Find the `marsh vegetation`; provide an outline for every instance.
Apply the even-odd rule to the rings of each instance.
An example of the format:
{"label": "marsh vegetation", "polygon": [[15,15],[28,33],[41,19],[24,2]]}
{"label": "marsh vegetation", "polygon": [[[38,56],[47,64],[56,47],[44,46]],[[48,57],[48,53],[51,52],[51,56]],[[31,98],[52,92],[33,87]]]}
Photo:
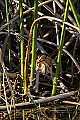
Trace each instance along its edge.
{"label": "marsh vegetation", "polygon": [[65,120],[79,120],[80,118],[80,60],[80,5],[79,0],[33,0],[0,0],[0,119],[6,119],[16,120],[20,119],[27,120],[33,119],[44,120],[58,120],[56,119]]}

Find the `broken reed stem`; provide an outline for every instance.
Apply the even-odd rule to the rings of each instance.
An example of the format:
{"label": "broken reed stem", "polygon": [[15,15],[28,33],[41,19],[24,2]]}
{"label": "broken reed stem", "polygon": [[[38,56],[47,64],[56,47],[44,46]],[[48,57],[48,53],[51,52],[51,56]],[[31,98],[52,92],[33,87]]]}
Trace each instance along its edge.
{"label": "broken reed stem", "polygon": [[[26,102],[15,104],[15,107],[18,109],[23,109],[25,106],[26,110],[28,108],[29,110],[29,108],[34,106],[35,108],[37,104],[38,105],[43,103],[47,103],[48,102],[57,100],[69,97],[75,95],[75,91],[70,91],[72,92],[69,92],[57,95],[49,97],[44,98],[42,99],[34,100],[34,102],[33,101],[31,102]],[[6,108],[6,106],[0,106],[0,110],[5,110]],[[12,105],[11,107],[13,110],[14,106],[14,105]],[[36,105],[34,104],[35,101]],[[7,106],[10,107],[10,105]]]}
{"label": "broken reed stem", "polygon": [[[52,95],[55,95],[56,94],[57,80],[59,75],[61,62],[62,51],[64,42],[65,34],[65,25],[63,21],[63,23],[61,35],[60,42],[60,46],[58,54],[57,62],[57,66],[55,76],[53,80],[53,84]],[[64,16],[64,20],[66,23],[68,13],[69,1],[67,0],[66,2],[66,6]]]}

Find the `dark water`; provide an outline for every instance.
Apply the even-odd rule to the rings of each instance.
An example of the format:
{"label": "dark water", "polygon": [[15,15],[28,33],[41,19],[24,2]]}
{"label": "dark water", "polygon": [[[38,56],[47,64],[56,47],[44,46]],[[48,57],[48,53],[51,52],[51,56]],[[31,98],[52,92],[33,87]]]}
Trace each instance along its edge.
{"label": "dark water", "polygon": [[36,108],[24,110],[16,110],[14,113],[14,109],[12,112],[10,116],[5,112],[1,112],[0,110],[1,113],[0,116],[0,120],[80,120],[80,108],[79,106],[67,105],[58,105],[54,106],[53,104],[51,105],[52,104],[48,105],[50,104],[46,105],[43,107]]}

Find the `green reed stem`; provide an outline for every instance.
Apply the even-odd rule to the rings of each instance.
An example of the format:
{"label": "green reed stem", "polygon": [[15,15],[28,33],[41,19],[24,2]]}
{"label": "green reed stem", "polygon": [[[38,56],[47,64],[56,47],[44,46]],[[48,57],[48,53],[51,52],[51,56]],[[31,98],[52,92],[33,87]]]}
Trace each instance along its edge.
{"label": "green reed stem", "polygon": [[23,1],[26,3],[26,0]]}
{"label": "green reed stem", "polygon": [[22,39],[21,42],[20,50],[21,56],[21,78],[22,78],[21,82],[21,86],[23,86],[24,72],[24,41],[23,37],[24,37],[24,32],[23,19],[23,11],[22,4],[22,0],[19,1],[20,17],[20,35],[23,36],[21,39]]}
{"label": "green reed stem", "polygon": [[[34,79],[35,75],[35,65],[36,61],[35,63],[36,59],[36,48],[37,34],[37,22],[34,26],[33,32],[32,45],[32,53],[31,66],[31,79],[30,83],[32,86],[32,80]],[[36,20],[38,16],[37,14],[38,10],[38,0],[34,0],[34,20]]]}
{"label": "green reed stem", "polygon": [[70,5],[75,18],[77,24],[80,29],[80,21],[78,17],[77,12],[74,5],[72,0],[69,0]]}
{"label": "green reed stem", "polygon": [[64,42],[65,34],[65,24],[64,23],[67,19],[68,12],[69,0],[66,1],[66,6],[64,16],[64,22],[63,22],[61,35],[60,42],[60,46],[58,54],[57,62],[57,66],[55,76],[53,80],[53,84],[52,95],[56,94],[57,80],[59,75],[61,62],[62,51]]}

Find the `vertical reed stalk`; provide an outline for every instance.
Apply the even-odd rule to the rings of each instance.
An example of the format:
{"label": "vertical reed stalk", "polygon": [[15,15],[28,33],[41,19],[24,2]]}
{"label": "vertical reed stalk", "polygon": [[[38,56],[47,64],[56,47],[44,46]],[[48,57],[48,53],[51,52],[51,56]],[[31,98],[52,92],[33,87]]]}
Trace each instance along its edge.
{"label": "vertical reed stalk", "polygon": [[[24,87],[24,81],[23,80],[24,80],[24,39],[23,38],[24,38],[24,26],[23,26],[23,7],[22,7],[22,2],[23,2],[23,0],[19,0],[19,10],[20,10],[20,34],[22,37],[21,38],[20,54],[21,54],[21,87],[23,86]],[[24,118],[24,114],[23,113],[25,112],[22,112],[23,115],[23,118]],[[24,88],[24,91],[25,91],[25,88]],[[24,111],[24,110],[23,110]]]}
{"label": "vertical reed stalk", "polygon": [[[34,26],[33,32],[32,45],[32,53],[31,66],[31,74],[30,85],[32,85],[32,80],[34,79],[35,75],[35,68],[36,54],[36,48],[37,34],[37,22]],[[37,14],[38,10],[38,0],[34,0],[34,20],[36,20],[38,16]]]}
{"label": "vertical reed stalk", "polygon": [[61,62],[61,58],[63,46],[64,42],[65,32],[65,24],[64,23],[67,19],[68,12],[69,0],[66,1],[66,6],[64,16],[64,20],[62,28],[61,36],[60,41],[60,46],[58,54],[57,62],[57,66],[55,76],[53,80],[53,84],[52,95],[56,94],[57,80],[59,75]]}
{"label": "vertical reed stalk", "polygon": [[21,39],[21,44],[20,48],[21,56],[21,78],[22,78],[21,82],[21,86],[23,86],[24,72],[24,41],[23,36],[24,38],[24,32],[23,19],[23,11],[22,4],[22,0],[19,1],[20,17],[20,35],[22,36]]}
{"label": "vertical reed stalk", "polygon": [[[73,13],[74,15],[77,25],[80,28],[80,21],[77,14],[77,11],[76,10],[72,0],[69,0],[69,2]],[[75,52],[75,49],[74,49],[74,51],[73,51],[73,57]],[[72,77],[72,83],[73,83],[73,77]],[[72,67],[73,67],[73,62],[72,62]],[[75,47],[77,43],[75,43]],[[72,69],[72,73],[73,73],[73,69]],[[74,47],[74,48],[76,48]],[[76,42],[77,42],[77,41]]]}
{"label": "vertical reed stalk", "polygon": [[[9,61],[10,73],[11,71],[11,66],[12,68],[11,63],[11,46],[10,35],[9,30],[10,32],[10,25],[8,25],[8,35],[9,47],[9,59],[8,57]],[[6,21],[9,22],[9,15],[8,4],[8,0],[5,0],[6,8]]]}
{"label": "vertical reed stalk", "polygon": [[70,5],[75,18],[77,24],[80,29],[80,21],[78,17],[77,12],[74,5],[72,0],[69,0]]}

